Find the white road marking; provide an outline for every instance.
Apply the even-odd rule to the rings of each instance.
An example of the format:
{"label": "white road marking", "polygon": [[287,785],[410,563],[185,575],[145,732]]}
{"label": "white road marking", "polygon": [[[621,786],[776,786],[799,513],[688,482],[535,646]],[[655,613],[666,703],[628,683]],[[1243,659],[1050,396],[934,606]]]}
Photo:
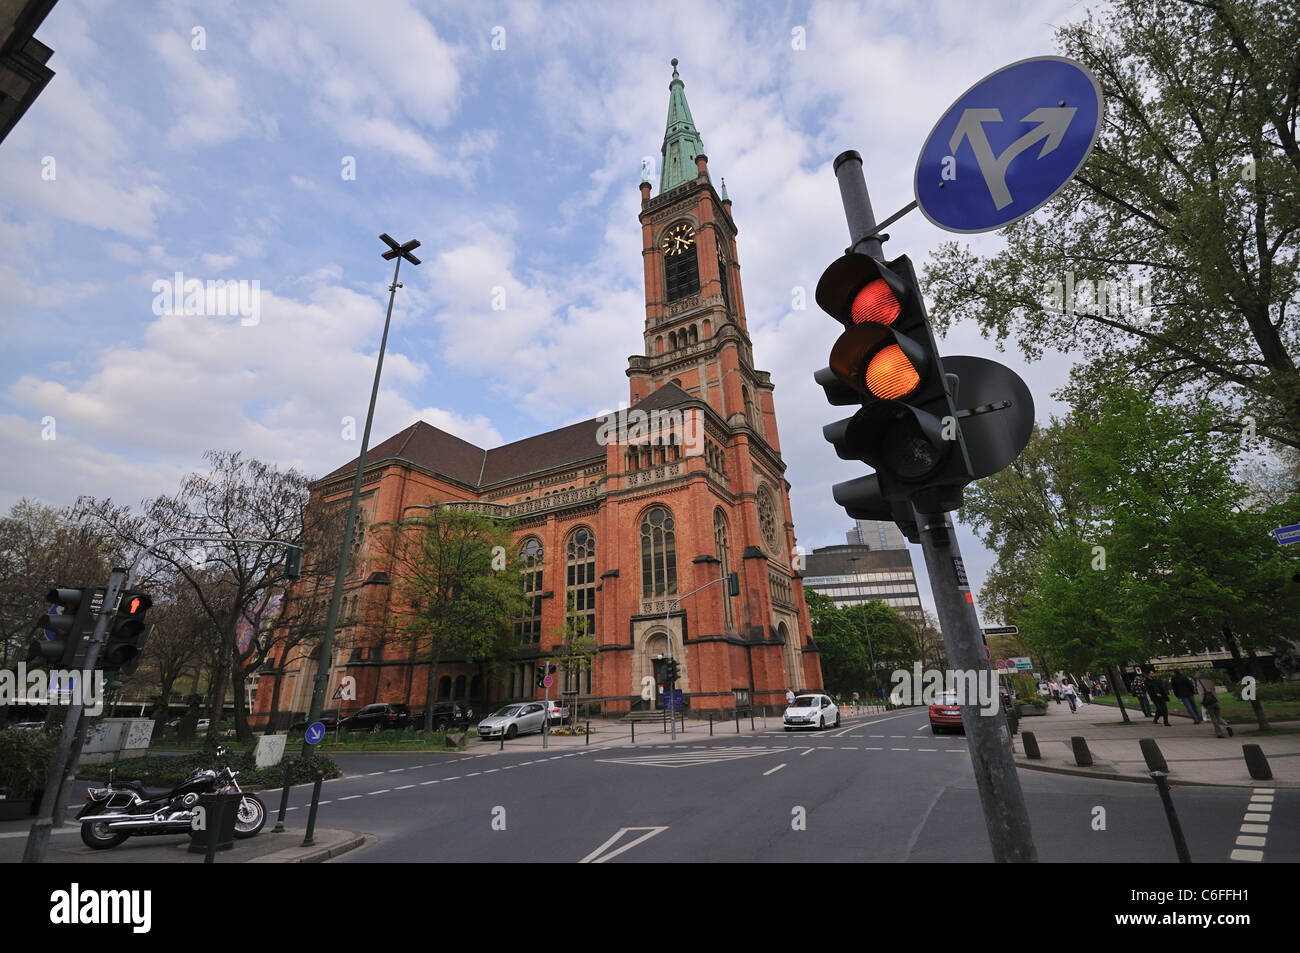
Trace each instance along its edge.
{"label": "white road marking", "polygon": [[880,751],[884,749],[880,747],[865,747],[864,750],[871,751]]}
{"label": "white road marking", "polygon": [[376,795],[390,792],[390,789],[381,789],[376,791],[368,792],[368,796],[372,795]]}
{"label": "white road marking", "polygon": [[763,773],[764,776],[768,776],[785,767],[787,763],[783,763],[774,767]]}
{"label": "white road marking", "polygon": [[489,769],[484,772],[485,774],[488,773],[494,773],[500,771],[501,769],[497,768],[499,769]]}
{"label": "white road marking", "polygon": [[381,775],[385,772],[381,771],[376,771],[378,772],[373,772],[368,774],[367,776],[374,776]]}
{"label": "white road marking", "polygon": [[919,748],[918,751],[927,752],[937,752],[938,749],[928,748]]}
{"label": "white road marking", "polygon": [[394,773],[401,772],[407,769],[403,768],[396,768],[394,769],[390,769],[387,773]]}
{"label": "white road marking", "polygon": [[342,797],[338,799],[340,802],[352,799],[358,799],[364,796],[362,795],[352,795],[350,796]]}
{"label": "white road marking", "polygon": [[1271,820],[1271,817],[1269,813],[1245,813],[1243,820],[1254,822],[1267,822]]}
{"label": "white road marking", "polygon": [[464,777],[471,777],[478,776],[483,773],[481,772],[473,772],[468,774]]}
{"label": "white road marking", "polygon": [[[621,828],[611,837],[593,852],[582,859],[579,863],[602,863],[617,856],[654,836],[668,829],[665,825],[661,827],[641,827]],[[603,854],[606,850],[619,840],[624,834],[633,831],[643,831],[648,832],[607,854]]]}
{"label": "white road marking", "polygon": [[428,780],[430,781],[421,782],[421,786],[434,784],[439,783],[440,779]]}
{"label": "white road marking", "polygon": [[417,785],[413,783],[406,785],[397,787],[395,790],[403,790],[415,787]]}
{"label": "white road marking", "polygon": [[812,753],[816,749],[812,748],[809,748],[802,752],[800,756],[806,756]]}
{"label": "white road marking", "polygon": [[1269,824],[1253,824],[1245,823],[1240,826],[1240,832],[1244,834],[1268,834]]}
{"label": "white road marking", "polygon": [[1233,850],[1230,854],[1230,860],[1241,861],[1252,861],[1257,862],[1262,860],[1263,856],[1263,852],[1259,850],[1243,849],[1238,848]]}
{"label": "white road marking", "polygon": [[910,751],[910,749],[906,748],[894,747],[889,750],[896,751]]}

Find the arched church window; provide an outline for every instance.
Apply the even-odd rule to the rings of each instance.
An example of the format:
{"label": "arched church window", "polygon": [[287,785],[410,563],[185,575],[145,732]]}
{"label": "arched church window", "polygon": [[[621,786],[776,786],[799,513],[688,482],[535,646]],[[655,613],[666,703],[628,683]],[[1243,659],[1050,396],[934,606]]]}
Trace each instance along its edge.
{"label": "arched church window", "polygon": [[520,643],[536,644],[540,641],[541,627],[543,580],[543,549],[540,541],[535,538],[529,538],[520,546],[519,557],[522,586],[527,602],[526,614],[516,620],[514,627],[516,637]]}
{"label": "arched church window", "polygon": [[[721,575],[724,579],[731,571],[729,559],[729,548],[725,517],[721,508],[716,508],[714,514],[715,553],[721,565]],[[726,586],[721,585],[725,627],[728,632],[736,631],[732,603],[732,599]]]}
{"label": "arched church window", "polygon": [[666,507],[656,506],[646,511],[642,518],[640,530],[643,598],[677,595],[675,543],[675,523],[671,513]]}
{"label": "arched church window", "polygon": [[[594,534],[584,526],[573,532],[568,539],[566,550],[566,609],[572,613],[573,632],[578,637],[595,638],[596,622],[595,608],[596,594],[596,542]],[[578,691],[576,684],[568,690]],[[588,683],[587,691],[591,691]]]}

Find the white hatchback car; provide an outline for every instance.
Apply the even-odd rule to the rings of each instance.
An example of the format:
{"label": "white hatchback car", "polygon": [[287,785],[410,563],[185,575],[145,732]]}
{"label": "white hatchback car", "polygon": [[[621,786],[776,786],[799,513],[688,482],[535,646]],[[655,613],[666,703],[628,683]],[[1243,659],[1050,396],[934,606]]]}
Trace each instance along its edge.
{"label": "white hatchback car", "polygon": [[787,707],[783,719],[785,731],[790,731],[796,728],[808,728],[823,729],[829,727],[838,727],[840,723],[840,711],[828,695],[817,693],[805,693],[797,696],[792,704]]}

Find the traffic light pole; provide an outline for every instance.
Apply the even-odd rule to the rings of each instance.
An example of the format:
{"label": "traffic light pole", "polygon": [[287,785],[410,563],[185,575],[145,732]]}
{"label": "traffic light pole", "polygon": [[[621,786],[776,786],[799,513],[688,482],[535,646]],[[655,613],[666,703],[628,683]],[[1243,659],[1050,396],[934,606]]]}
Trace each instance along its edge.
{"label": "traffic light pole", "polygon": [[[968,703],[961,708],[976,781],[996,862],[1037,862],[1037,857],[1002,706],[997,704],[995,716],[982,716],[980,706]],[[991,671],[952,524],[946,513],[930,514],[917,513],[917,527],[950,664],[958,672],[977,673],[980,679],[991,679]],[[836,157],[834,166],[852,242],[851,252],[866,254],[883,262],[883,251],[865,180],[860,153],[850,150]]]}
{"label": "traffic light pole", "polygon": [[[62,735],[49,769],[37,820],[32,825],[23,855],[23,863],[39,863],[44,860],[54,821],[56,806],[66,800],[67,775],[76,770],[75,759],[69,756],[83,716],[85,692],[74,692],[72,702],[66,715]],[[84,672],[93,672],[120,592],[124,590],[128,572],[126,568],[113,568],[107,590],[89,643],[84,665]]]}

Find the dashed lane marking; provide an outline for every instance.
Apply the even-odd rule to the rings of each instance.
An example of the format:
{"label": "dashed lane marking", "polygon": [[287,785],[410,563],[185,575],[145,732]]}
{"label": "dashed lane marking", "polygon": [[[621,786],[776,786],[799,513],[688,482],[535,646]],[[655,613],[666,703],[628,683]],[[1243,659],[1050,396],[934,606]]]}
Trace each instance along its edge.
{"label": "dashed lane marking", "polygon": [[353,795],[342,797],[338,799],[340,802],[352,799],[360,799],[364,795]]}
{"label": "dashed lane marking", "polygon": [[772,768],[767,771],[763,772],[763,775],[766,776],[770,775],[780,770],[786,766],[786,763],[782,763]]}

